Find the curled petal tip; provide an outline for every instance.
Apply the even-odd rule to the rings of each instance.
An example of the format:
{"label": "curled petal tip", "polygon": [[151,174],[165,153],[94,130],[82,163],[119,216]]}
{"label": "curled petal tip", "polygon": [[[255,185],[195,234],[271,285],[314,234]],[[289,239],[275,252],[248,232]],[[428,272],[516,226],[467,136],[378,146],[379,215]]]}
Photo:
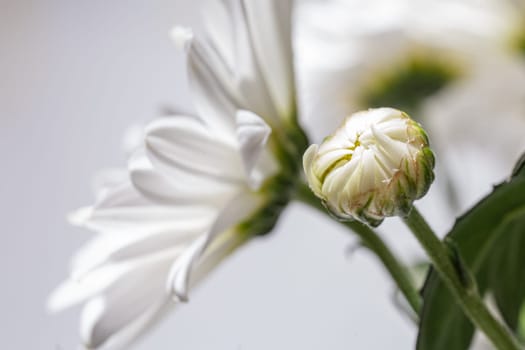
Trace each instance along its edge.
{"label": "curled petal tip", "polygon": [[187,278],[183,272],[178,268],[174,268],[170,276],[167,281],[166,288],[167,292],[174,302],[188,302]]}
{"label": "curled petal tip", "polygon": [[63,308],[59,305],[61,304],[59,299],[56,295],[56,293],[53,293],[46,301],[45,307],[47,312],[50,313],[56,313],[58,312]]}
{"label": "curled petal tip", "polygon": [[77,226],[83,226],[86,222],[91,216],[93,211],[93,207],[83,207],[71,213],[67,216],[67,219],[72,225]]}
{"label": "curled petal tip", "polygon": [[176,291],[172,291],[172,300],[176,302],[186,303],[189,302],[189,298],[186,294],[178,293],[174,292]]}
{"label": "curled petal tip", "polygon": [[168,292],[174,302],[180,302],[185,303],[189,301],[187,290],[184,286],[178,286],[177,280],[178,276],[174,276],[174,279],[170,279],[168,282]]}
{"label": "curled petal tip", "polygon": [[171,30],[170,35],[172,39],[178,48],[182,50],[187,50],[189,47],[194,36],[193,31],[189,28],[188,27],[176,26]]}

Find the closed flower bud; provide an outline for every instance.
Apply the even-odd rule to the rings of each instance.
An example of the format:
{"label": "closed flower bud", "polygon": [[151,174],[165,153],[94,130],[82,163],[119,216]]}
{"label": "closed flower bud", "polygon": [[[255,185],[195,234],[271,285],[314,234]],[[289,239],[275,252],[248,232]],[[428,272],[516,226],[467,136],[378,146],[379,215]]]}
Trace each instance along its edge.
{"label": "closed flower bud", "polygon": [[372,226],[378,226],[386,216],[407,215],[414,201],[426,194],[433,180],[434,156],[429,147],[428,137],[420,125],[403,112],[392,108],[378,108],[356,113],[346,118],[341,127],[319,145],[313,144],[306,151],[303,158],[303,164],[309,186],[331,212],[340,219],[354,219]]}

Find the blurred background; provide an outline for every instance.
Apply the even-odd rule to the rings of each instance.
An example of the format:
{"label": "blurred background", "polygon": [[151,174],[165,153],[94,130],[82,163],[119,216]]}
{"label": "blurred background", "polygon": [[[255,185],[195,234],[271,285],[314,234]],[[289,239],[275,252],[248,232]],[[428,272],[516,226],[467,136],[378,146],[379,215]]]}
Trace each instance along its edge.
{"label": "blurred background", "polygon": [[[56,315],[49,314],[45,308],[46,298],[56,285],[67,277],[69,257],[91,236],[90,232],[74,228],[66,222],[66,215],[74,209],[92,202],[91,180],[101,168],[125,166],[126,160],[121,139],[129,125],[149,121],[168,105],[191,109],[185,74],[184,55],[170,42],[169,31],[175,23],[199,28],[199,1],[180,0],[130,1],[28,1],[2,0],[0,4],[0,156],[2,160],[0,207],[2,222],[1,287],[0,342],[5,349],[74,349],[78,344],[79,306]],[[193,293],[190,302],[179,307],[137,345],[136,349],[215,349],[219,350],[306,349],[408,349],[414,346],[416,331],[410,320],[398,310],[392,301],[394,290],[391,282],[372,256],[362,248],[350,253],[356,239],[343,229],[299,204],[293,204],[286,211],[272,235],[254,241],[229,259]],[[396,219],[391,219],[382,235],[408,260],[416,260],[422,254]],[[438,228],[442,233],[452,222],[439,221]],[[423,211],[432,212],[432,204],[422,203]]]}

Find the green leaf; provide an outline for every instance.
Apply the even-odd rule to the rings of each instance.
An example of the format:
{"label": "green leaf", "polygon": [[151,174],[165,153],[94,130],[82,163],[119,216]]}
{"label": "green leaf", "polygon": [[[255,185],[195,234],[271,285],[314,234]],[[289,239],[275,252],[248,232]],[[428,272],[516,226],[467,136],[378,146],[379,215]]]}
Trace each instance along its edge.
{"label": "green leaf", "polygon": [[520,312],[519,318],[518,331],[518,336],[521,341],[525,340],[525,305],[522,305]]}
{"label": "green leaf", "polygon": [[[525,298],[525,157],[522,157],[514,170],[511,179],[495,187],[491,193],[458,219],[446,239],[451,242],[461,256],[463,263],[468,266],[476,280],[479,291],[482,295],[490,291],[494,296],[497,306],[510,328],[517,331],[519,326],[519,313]],[[434,270],[430,270],[422,292],[424,302],[417,344],[417,350],[464,350],[469,348],[475,328],[466,317]]]}
{"label": "green leaf", "polygon": [[525,294],[525,256],[523,248],[525,247],[525,217],[523,214],[511,222],[505,229],[508,239],[504,241],[500,239],[495,245],[496,251],[489,267],[491,273],[490,278],[492,291],[498,307],[509,327],[514,330],[518,329],[519,314]]}

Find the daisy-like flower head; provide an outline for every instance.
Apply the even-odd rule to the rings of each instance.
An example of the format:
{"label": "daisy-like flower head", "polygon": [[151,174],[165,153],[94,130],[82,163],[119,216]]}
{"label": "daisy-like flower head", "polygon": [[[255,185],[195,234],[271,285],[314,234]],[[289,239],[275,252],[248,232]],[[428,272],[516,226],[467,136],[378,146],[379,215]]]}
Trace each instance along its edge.
{"label": "daisy-like flower head", "polygon": [[434,178],[433,170],[434,158],[429,146],[426,134],[419,124],[413,121],[406,113],[390,108],[379,108],[356,113],[346,118],[341,127],[319,145],[313,144],[305,152],[303,160],[304,168],[310,188],[334,215],[342,219],[354,219],[373,226],[379,225],[385,217],[396,215],[407,215],[412,205],[412,202],[426,194]]}
{"label": "daisy-like flower head", "polygon": [[118,179],[104,182],[94,206],[81,209],[73,215],[73,222],[97,232],[97,236],[74,257],[72,277],[55,291],[49,302],[52,309],[60,309],[78,302],[85,302],[81,322],[81,337],[88,349],[124,349],[159,319],[177,301],[187,301],[190,288],[197,283],[225,257],[251,238],[268,233],[273,227],[293,191],[300,163],[300,156],[308,143],[297,123],[290,32],[291,1],[275,0],[213,0],[206,7],[207,36],[203,39],[196,37],[189,29],[177,28],[172,32],[176,42],[186,50],[190,83],[197,115],[176,115],[155,120],[146,127],[143,143],[129,160],[129,174]]}

